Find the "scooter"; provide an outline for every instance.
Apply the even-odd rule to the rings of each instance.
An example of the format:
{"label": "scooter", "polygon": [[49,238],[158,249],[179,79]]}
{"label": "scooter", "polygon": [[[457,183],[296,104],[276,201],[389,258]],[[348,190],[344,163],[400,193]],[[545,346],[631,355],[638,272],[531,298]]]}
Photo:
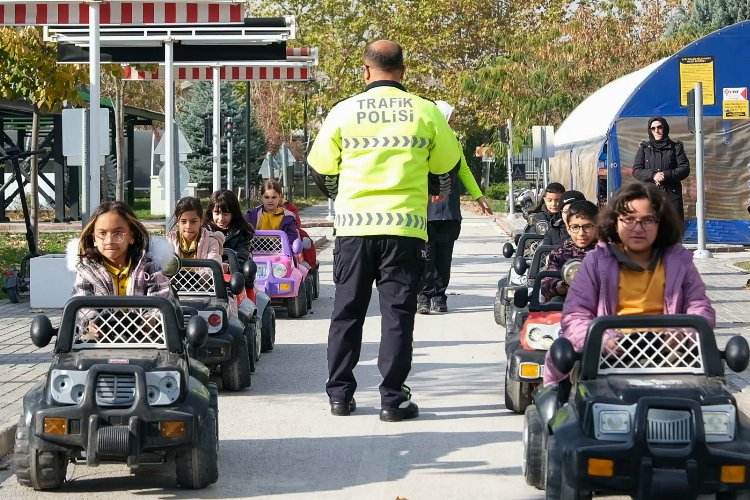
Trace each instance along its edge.
{"label": "scooter", "polygon": [[0,162],[10,162],[13,167],[13,174],[17,182],[26,228],[26,237],[29,253],[23,257],[20,263],[20,269],[10,269],[5,271],[3,287],[10,301],[17,304],[20,299],[20,295],[29,291],[30,287],[30,267],[29,263],[31,258],[39,256],[37,244],[35,240],[23,184],[23,179],[20,166],[21,160],[31,156],[45,154],[46,150],[22,151],[16,148],[7,148],[4,154],[0,153]]}

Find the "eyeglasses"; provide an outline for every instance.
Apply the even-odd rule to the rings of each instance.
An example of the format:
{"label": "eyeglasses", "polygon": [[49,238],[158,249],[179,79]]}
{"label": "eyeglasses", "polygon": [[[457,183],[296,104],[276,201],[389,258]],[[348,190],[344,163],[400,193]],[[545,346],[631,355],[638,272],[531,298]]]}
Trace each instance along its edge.
{"label": "eyeglasses", "polygon": [[645,217],[639,220],[631,216],[626,217],[620,217],[619,220],[623,227],[628,230],[634,230],[639,223],[644,231],[649,231],[655,229],[659,222],[659,220],[654,217]]}
{"label": "eyeglasses", "polygon": [[582,229],[585,233],[590,233],[594,230],[595,226],[594,224],[589,224],[581,225],[576,224],[568,226],[570,232],[578,234]]}
{"label": "eyeglasses", "polygon": [[95,238],[102,242],[106,242],[108,235],[110,241],[116,244],[119,244],[125,241],[126,237],[129,233],[127,232],[117,231],[115,232],[109,232],[111,233],[103,232],[99,232],[95,234]]}
{"label": "eyeglasses", "polygon": [[659,130],[663,130],[664,127],[661,125],[657,125],[659,126],[654,126],[650,127],[650,130],[654,131]]}

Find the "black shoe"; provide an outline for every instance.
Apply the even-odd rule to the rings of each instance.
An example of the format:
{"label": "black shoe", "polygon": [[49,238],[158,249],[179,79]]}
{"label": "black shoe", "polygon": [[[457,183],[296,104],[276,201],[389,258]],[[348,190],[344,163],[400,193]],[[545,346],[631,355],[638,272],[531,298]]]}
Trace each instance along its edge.
{"label": "black shoe", "polygon": [[417,418],[419,414],[418,407],[415,403],[408,401],[404,401],[399,407],[391,408],[382,408],[380,414],[380,420],[386,422],[397,422],[403,420]]}
{"label": "black shoe", "polygon": [[353,397],[352,400],[348,404],[343,402],[336,402],[332,400],[329,400],[331,410],[331,414],[337,416],[348,416],[356,410],[356,402]]}
{"label": "black shoe", "polygon": [[432,311],[437,312],[443,313],[448,311],[447,304],[447,299],[440,297],[442,298],[436,298],[432,300]]}
{"label": "black shoe", "polygon": [[430,314],[430,306],[429,302],[425,302],[427,303],[418,303],[417,312],[418,314],[422,314],[426,315]]}

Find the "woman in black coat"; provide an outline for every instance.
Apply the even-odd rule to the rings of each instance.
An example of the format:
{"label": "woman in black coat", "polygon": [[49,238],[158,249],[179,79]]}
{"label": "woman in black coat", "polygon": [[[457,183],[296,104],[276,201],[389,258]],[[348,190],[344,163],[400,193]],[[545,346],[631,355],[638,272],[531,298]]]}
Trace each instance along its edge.
{"label": "woman in black coat", "polygon": [[679,217],[684,221],[684,213],[681,181],[687,178],[690,173],[689,161],[685,153],[683,143],[669,139],[669,125],[663,117],[653,117],[648,122],[648,128],[649,140],[642,142],[636,155],[633,166],[633,176],[640,181],[654,183],[663,190],[668,201],[676,211]]}

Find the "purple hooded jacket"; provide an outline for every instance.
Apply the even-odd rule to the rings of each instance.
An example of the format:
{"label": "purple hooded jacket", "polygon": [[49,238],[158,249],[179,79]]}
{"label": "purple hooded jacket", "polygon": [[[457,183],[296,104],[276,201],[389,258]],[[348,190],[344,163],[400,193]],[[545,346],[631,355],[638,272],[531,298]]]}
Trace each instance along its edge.
{"label": "purple hooded jacket", "polygon": [[[284,231],[287,235],[290,246],[297,239],[299,238],[299,233],[296,224],[296,219],[294,213],[286,209],[283,209],[283,213],[280,224],[279,230]],[[257,229],[258,221],[263,210],[263,206],[261,205],[248,211],[244,216],[245,220],[253,226],[253,228]]]}
{"label": "purple hooded jacket", "polygon": [[[590,323],[598,316],[616,315],[617,309],[620,264],[606,242],[599,242],[594,250],[587,254],[568,292],[563,309],[561,323],[562,335],[570,340],[577,351],[582,349]],[[665,273],[664,314],[691,314],[704,317],[713,328],[715,326],[716,316],[701,276],[693,262],[693,254],[680,244],[676,244],[665,249],[662,257]],[[562,374],[553,366],[548,352],[545,361],[544,384],[549,385],[564,379],[566,375]]]}

